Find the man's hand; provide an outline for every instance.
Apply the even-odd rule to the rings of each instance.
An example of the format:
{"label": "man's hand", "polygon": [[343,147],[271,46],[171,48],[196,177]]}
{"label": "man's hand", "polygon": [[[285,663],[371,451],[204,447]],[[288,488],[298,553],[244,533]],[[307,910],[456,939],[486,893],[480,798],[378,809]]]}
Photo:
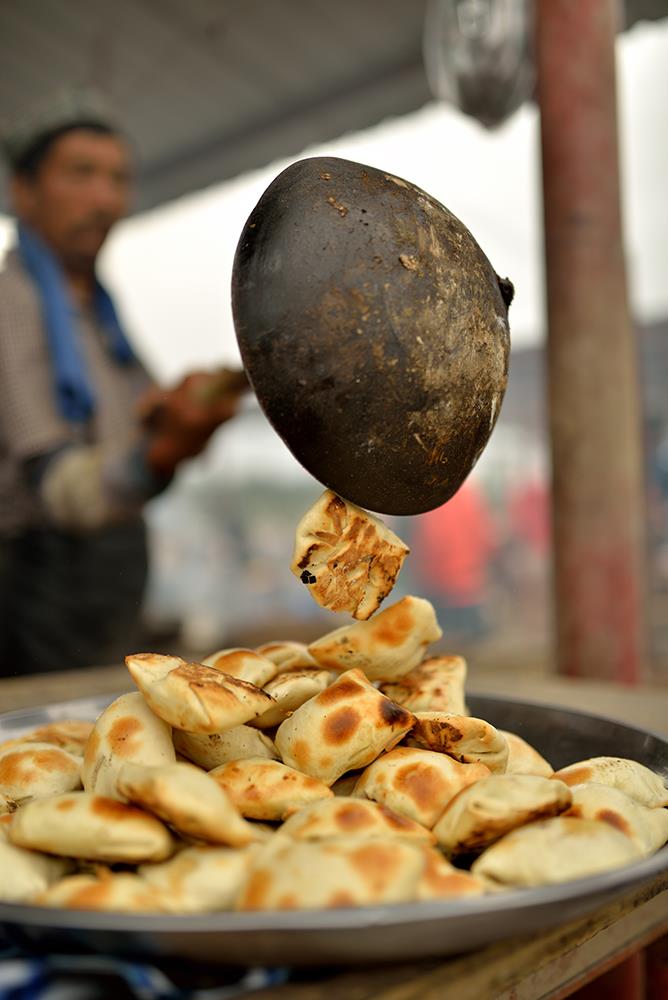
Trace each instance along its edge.
{"label": "man's hand", "polygon": [[139,401],[138,416],[149,436],[147,461],[152,471],[160,476],[171,476],[181,461],[195,456],[201,452],[216,429],[236,414],[241,396],[249,387],[244,371],[222,369],[213,373],[199,372],[189,374],[172,390],[150,389]]}

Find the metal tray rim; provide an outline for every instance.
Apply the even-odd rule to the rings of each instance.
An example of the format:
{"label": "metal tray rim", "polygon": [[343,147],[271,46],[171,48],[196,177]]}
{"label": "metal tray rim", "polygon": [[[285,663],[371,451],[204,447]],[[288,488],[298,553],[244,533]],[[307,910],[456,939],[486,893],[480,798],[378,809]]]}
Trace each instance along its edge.
{"label": "metal tray rim", "polygon": [[[592,910],[601,902],[621,894],[626,889],[647,883],[668,870],[668,850],[667,846],[653,855],[620,868],[564,883],[510,891],[471,899],[442,900],[328,910],[312,910],[239,913],[228,911],[200,914],[132,914],[52,909],[17,903],[0,903],[0,930],[10,927],[17,931],[58,934],[97,932],[123,935],[140,933],[146,941],[152,935],[171,939],[177,936],[195,942],[199,935],[231,935],[235,941],[247,941],[246,949],[262,935],[293,935],[315,940],[323,936],[361,932],[392,932],[404,928],[408,937],[419,934],[419,928],[429,925],[446,927],[449,922],[471,922],[506,916],[511,924],[513,912],[535,913],[538,922],[548,907],[556,911],[565,905],[577,906],[579,911]],[[666,753],[666,768],[668,772],[668,741],[665,737],[604,716],[560,706],[499,695],[489,695],[471,690],[470,699],[482,699],[518,710],[557,711],[585,722],[589,720],[621,728],[641,739],[656,740]],[[41,713],[45,718],[100,710],[119,695],[112,694],[72,699],[51,705],[20,709],[0,715],[0,733],[20,729],[23,720],[30,726]]]}

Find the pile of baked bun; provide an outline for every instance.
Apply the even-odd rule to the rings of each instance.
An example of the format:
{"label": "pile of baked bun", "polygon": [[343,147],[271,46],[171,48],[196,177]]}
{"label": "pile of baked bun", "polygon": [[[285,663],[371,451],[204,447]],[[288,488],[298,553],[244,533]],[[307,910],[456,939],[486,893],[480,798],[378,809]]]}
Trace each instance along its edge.
{"label": "pile of baked bun", "polygon": [[662,777],[638,762],[611,756],[579,761],[557,771],[525,739],[468,714],[465,698],[466,663],[459,655],[429,655],[428,647],[442,636],[430,602],[410,595],[379,611],[409,550],[380,520],[326,491],[298,526],[292,570],[322,606],[351,615],[353,621],[307,645],[292,641],[275,641],[254,649],[226,648],[197,663],[153,652],[129,655],[125,663],[138,690],[118,697],[94,722],[71,720],[54,722],[0,745],[0,900],[77,909],[182,913],[340,907],[468,897],[571,880],[628,864],[657,851],[668,839],[668,790]]}

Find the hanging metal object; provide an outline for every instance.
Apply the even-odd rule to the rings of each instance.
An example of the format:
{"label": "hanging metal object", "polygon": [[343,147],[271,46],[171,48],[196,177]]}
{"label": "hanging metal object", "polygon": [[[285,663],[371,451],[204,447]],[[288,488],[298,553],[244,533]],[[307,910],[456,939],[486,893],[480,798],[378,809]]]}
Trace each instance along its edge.
{"label": "hanging metal object", "polygon": [[436,97],[454,105],[489,128],[500,125],[533,95],[535,78],[533,54],[533,0],[429,0],[426,13],[424,39],[424,57],[429,84]]}

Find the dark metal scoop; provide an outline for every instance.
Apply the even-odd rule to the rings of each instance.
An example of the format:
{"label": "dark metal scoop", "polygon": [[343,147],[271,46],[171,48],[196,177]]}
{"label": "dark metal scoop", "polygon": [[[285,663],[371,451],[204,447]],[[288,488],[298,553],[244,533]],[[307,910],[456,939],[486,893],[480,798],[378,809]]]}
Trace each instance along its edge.
{"label": "dark metal scoop", "polygon": [[509,344],[507,316],[513,285],[500,279],[470,233],[450,212],[419,188],[393,175],[346,160],[321,157],[297,161],[281,173],[266,190],[244,227],[235,256],[232,291],[235,328],[246,371],[267,417],[298,460],[322,483],[362,507],[389,514],[415,514],[440,506],[455,493],[481,454],[495,423],[506,387]]}

